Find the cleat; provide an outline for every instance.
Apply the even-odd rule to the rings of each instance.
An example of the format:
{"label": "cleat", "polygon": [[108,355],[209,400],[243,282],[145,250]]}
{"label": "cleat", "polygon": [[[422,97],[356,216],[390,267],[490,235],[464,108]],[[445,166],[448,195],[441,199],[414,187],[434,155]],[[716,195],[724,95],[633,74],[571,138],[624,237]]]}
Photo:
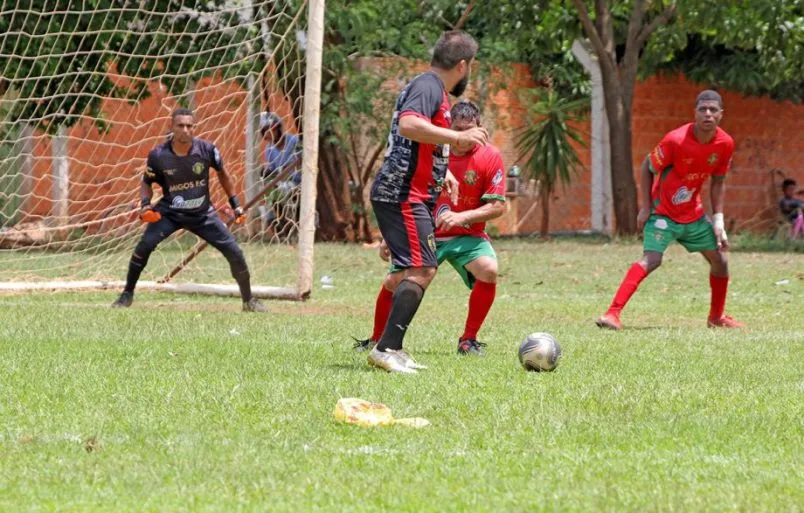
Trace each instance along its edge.
{"label": "cleat", "polygon": [[616,331],[622,329],[623,327],[618,314],[608,312],[596,320],[596,325],[601,328],[611,329]]}
{"label": "cleat", "polygon": [[124,291],[111,305],[112,308],[127,308],[131,306],[133,302],[133,293]]}
{"label": "cleat", "polygon": [[486,344],[473,339],[467,339],[465,340],[459,340],[457,351],[458,355],[464,355],[485,356],[485,351],[481,348],[486,346]]}
{"label": "cleat", "polygon": [[368,359],[369,365],[385,370],[392,373],[417,374],[416,370],[407,366],[406,362],[397,351],[391,350],[387,350],[383,352],[379,351],[374,347],[369,354]]}
{"label": "cleat", "polygon": [[405,350],[400,350],[396,352],[404,362],[409,369],[424,370],[428,368],[427,366],[417,363],[413,359]]}
{"label": "cleat", "polygon": [[267,307],[264,306],[257,298],[252,298],[247,301],[243,301],[242,310],[245,312],[251,312],[264,313],[268,311]]}
{"label": "cleat", "polygon": [[374,348],[378,343],[369,338],[369,339],[362,340],[352,337],[355,343],[354,342],[353,348],[354,352],[360,352],[369,351]]}
{"label": "cleat", "polygon": [[745,328],[744,324],[735,320],[731,316],[725,315],[718,319],[708,319],[707,323],[707,327],[712,328]]}

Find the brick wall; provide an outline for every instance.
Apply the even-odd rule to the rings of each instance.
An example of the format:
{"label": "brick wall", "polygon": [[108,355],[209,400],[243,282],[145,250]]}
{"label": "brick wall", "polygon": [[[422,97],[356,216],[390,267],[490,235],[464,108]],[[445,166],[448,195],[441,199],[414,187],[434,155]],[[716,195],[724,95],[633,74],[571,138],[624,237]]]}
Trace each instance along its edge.
{"label": "brick wall", "polygon": [[[150,97],[135,105],[119,100],[106,100],[103,109],[112,130],[102,134],[88,120],[69,129],[70,187],[70,212],[72,216],[96,215],[113,205],[136,200],[139,178],[148,150],[162,140],[168,127],[169,113],[176,105],[156,83],[150,85]],[[728,182],[726,215],[739,227],[762,229],[776,218],[774,206],[779,191],[770,188],[780,179],[771,180],[770,169],[779,168],[787,175],[804,182],[800,163],[804,161],[804,106],[761,98],[747,98],[736,93],[724,92],[725,113],[722,125],[736,140],[734,167]],[[638,84],[635,92],[633,142],[635,171],[645,156],[666,132],[692,119],[694,98],[701,88],[679,76],[658,76]],[[245,92],[237,83],[205,79],[198,83],[195,95],[198,108],[198,136],[213,140],[219,145],[228,168],[241,188],[244,169]],[[491,83],[503,81],[507,86],[489,95],[486,104],[486,124],[492,129],[492,142],[500,148],[507,167],[516,162],[515,134],[526,116],[518,90],[533,85],[526,66],[515,65],[491,75]],[[590,196],[590,156],[588,148],[578,148],[586,169],[566,188],[559,187],[551,201],[551,230],[583,230],[591,227]],[[33,196],[23,206],[27,219],[47,216],[50,210],[50,187],[51,145],[48,137],[37,132],[34,148],[35,159]],[[541,209],[536,207],[526,219],[521,219],[535,199],[523,197],[509,202],[508,213],[495,223],[500,233],[511,233],[520,222],[519,234],[538,231]],[[578,128],[589,140],[590,126],[588,121]],[[389,83],[399,88],[399,77],[389,77]],[[213,185],[218,201],[222,199],[219,187]],[[407,69],[421,69],[421,62]]]}

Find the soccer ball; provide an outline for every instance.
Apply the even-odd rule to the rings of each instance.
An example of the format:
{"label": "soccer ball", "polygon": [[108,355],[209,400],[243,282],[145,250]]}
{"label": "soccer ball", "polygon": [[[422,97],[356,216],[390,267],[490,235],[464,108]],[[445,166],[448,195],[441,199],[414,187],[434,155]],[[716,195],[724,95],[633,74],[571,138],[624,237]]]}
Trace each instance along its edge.
{"label": "soccer ball", "polygon": [[553,336],[547,333],[537,332],[529,335],[524,339],[519,348],[518,354],[520,362],[526,370],[539,372],[542,371],[551,371],[555,369],[561,356],[561,349],[558,343]]}

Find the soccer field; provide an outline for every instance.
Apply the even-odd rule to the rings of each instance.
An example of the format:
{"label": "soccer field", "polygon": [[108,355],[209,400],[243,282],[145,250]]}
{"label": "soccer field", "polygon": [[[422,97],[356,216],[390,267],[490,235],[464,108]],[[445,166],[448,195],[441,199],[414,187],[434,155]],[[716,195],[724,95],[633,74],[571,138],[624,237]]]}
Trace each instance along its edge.
{"label": "soccer field", "polygon": [[[744,331],[716,331],[705,328],[709,301],[708,268],[702,258],[674,245],[661,268],[646,280],[623,315],[626,331],[600,331],[592,321],[604,311],[626,269],[642,252],[637,244],[596,244],[574,241],[543,243],[511,240],[496,242],[502,272],[496,303],[479,337],[489,344],[486,359],[455,355],[469,294],[450,267],[443,267],[428,291],[405,342],[417,360],[431,367],[415,376],[391,375],[367,367],[365,354],[353,354],[350,335],[368,337],[374,300],[385,269],[373,250],[348,245],[319,245],[316,249],[315,290],[306,303],[269,302],[270,315],[241,314],[239,300],[139,293],[131,310],[109,310],[115,292],[0,295],[0,511],[142,512],[339,511],[550,511],[797,512],[804,503],[804,369],[804,256],[792,253],[733,253],[727,312],[750,327]],[[392,427],[368,429],[335,423],[331,414],[341,396],[386,403],[398,417],[423,416],[432,422],[426,429]],[[517,343],[531,331],[550,331],[562,345],[564,356],[554,373],[527,373],[517,364]],[[322,289],[318,279],[330,275],[334,288]]]}

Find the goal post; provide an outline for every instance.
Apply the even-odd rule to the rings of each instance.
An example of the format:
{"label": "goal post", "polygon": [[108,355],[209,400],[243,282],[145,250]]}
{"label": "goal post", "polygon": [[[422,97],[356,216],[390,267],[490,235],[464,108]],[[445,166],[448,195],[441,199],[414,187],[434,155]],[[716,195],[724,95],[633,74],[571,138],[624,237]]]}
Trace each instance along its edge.
{"label": "goal post", "polygon": [[[166,139],[172,110],[182,105],[196,113],[196,137],[216,143],[243,205],[248,205],[246,224],[231,225],[232,213],[213,170],[210,174],[210,197],[223,221],[229,224],[249,263],[255,297],[302,300],[312,291],[318,161],[319,117],[325,0],[214,0],[200,4],[194,0],[161,0],[132,4],[111,0],[80,4],[57,0],[38,10],[14,0],[0,0],[0,171],[0,291],[26,291],[122,288],[130,256],[145,228],[138,218],[138,191],[148,151]],[[203,249],[194,235],[180,231],[165,240],[151,256],[137,288],[181,293],[239,295],[227,262],[215,249]],[[259,120],[269,111],[282,119],[283,140],[266,155],[270,137],[263,137]],[[277,154],[285,165],[265,166]]]}

